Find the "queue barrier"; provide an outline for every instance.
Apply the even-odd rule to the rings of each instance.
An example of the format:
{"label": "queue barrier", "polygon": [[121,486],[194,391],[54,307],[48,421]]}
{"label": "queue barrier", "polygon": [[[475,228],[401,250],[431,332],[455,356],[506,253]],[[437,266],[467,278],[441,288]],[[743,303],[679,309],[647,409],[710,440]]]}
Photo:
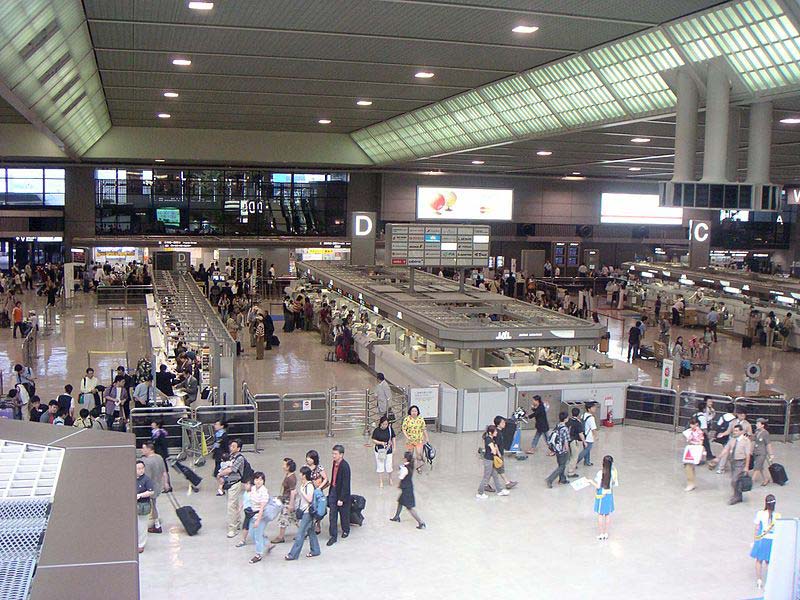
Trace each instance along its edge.
{"label": "queue barrier", "polygon": [[157,407],[133,408],[130,412],[130,427],[135,437],[136,448],[140,448],[142,443],[151,439],[151,425],[152,421],[162,422],[164,428],[167,432],[167,446],[170,454],[179,454],[182,450],[182,428],[178,421],[183,418],[191,417],[191,408],[183,406],[176,407]]}
{"label": "queue barrier", "polygon": [[737,407],[742,406],[746,408],[748,421],[755,427],[755,423],[758,418],[767,418],[767,431],[775,438],[785,442],[789,441],[789,435],[792,401],[780,398],[773,399],[742,397],[736,397],[735,402]]}
{"label": "queue barrier", "polygon": [[211,425],[218,420],[228,422],[227,432],[229,440],[240,438],[244,446],[253,445],[257,451],[256,418],[255,408],[251,403],[242,405],[199,406],[194,411],[194,418],[205,425]]}
{"label": "queue barrier", "polygon": [[328,393],[328,419],[327,436],[332,437],[336,432],[360,430],[367,434],[369,433],[369,423],[368,419],[370,398],[370,390],[350,391],[341,391],[336,388],[329,388]]}
{"label": "queue barrier", "polygon": [[788,437],[790,441],[800,438],[800,397],[795,397],[790,401],[789,408]]}
{"label": "queue barrier", "polygon": [[624,422],[627,424],[651,427],[675,431],[676,413],[678,406],[678,395],[676,390],[634,385],[627,387]]}
{"label": "queue barrier", "polygon": [[327,394],[322,392],[310,393],[288,393],[283,395],[280,404],[280,431],[289,433],[326,431],[328,398]]}

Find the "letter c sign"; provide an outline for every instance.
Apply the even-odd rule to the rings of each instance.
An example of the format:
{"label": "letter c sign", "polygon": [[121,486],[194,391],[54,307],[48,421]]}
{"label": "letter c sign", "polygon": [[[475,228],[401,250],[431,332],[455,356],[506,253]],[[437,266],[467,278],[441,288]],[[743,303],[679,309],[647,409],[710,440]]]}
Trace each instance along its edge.
{"label": "letter c sign", "polygon": [[355,225],[354,229],[355,235],[361,237],[368,236],[373,230],[374,225],[372,218],[366,215],[355,215]]}
{"label": "letter c sign", "polygon": [[690,239],[697,242],[706,242],[709,238],[710,232],[709,223],[702,221],[691,221],[690,228],[691,235]]}

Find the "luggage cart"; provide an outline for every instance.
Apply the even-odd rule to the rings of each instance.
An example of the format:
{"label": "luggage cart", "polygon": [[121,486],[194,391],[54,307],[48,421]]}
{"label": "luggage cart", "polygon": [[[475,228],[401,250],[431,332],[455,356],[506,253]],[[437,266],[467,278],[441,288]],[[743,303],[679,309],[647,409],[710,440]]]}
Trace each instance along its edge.
{"label": "luggage cart", "polygon": [[208,448],[207,439],[204,434],[203,427],[203,423],[194,419],[183,417],[176,422],[181,426],[182,434],[182,449],[178,456],[178,461],[192,460],[195,466],[203,466],[206,461],[205,456],[208,452]]}

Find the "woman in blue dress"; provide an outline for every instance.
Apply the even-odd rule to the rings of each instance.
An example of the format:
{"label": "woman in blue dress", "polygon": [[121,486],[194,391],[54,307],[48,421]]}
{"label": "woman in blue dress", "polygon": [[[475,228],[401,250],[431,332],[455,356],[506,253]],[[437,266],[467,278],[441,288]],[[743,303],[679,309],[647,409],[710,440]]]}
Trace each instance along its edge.
{"label": "woman in blue dress", "polygon": [[768,565],[770,560],[774,530],[775,520],[780,518],[780,514],[775,512],[776,499],[771,493],[765,497],[765,506],[763,510],[757,512],[754,522],[755,526],[754,541],[751,551],[750,556],[755,559],[755,564],[757,580],[757,587],[760,589],[763,585],[763,574],[764,564]]}
{"label": "woman in blue dress", "polygon": [[610,521],[610,516],[614,511],[613,487],[618,486],[618,481],[617,472],[613,465],[613,457],[607,454],[603,459],[602,470],[598,471],[594,480],[596,492],[595,496],[594,511],[598,516],[599,535],[597,537],[598,540],[608,540],[608,529]]}

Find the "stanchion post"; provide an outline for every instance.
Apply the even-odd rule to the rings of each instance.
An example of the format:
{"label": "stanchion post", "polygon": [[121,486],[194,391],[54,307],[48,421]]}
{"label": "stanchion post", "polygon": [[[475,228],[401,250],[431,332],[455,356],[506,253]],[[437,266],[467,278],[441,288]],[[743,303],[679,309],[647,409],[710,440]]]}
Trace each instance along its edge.
{"label": "stanchion post", "polygon": [[282,436],[285,430],[285,394],[280,397],[279,402],[279,418],[278,435],[278,439],[282,439]]}
{"label": "stanchion post", "polygon": [[791,406],[794,399],[790,398],[785,400],[786,408],[785,406],[784,431],[784,443],[787,443],[790,439],[790,428],[791,410]]}

